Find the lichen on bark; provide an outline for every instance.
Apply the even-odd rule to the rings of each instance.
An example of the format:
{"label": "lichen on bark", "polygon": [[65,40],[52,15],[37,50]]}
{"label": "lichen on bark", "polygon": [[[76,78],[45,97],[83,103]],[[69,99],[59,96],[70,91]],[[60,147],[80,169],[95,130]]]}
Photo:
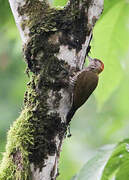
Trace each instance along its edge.
{"label": "lichen on bark", "polygon": [[[34,36],[28,44],[25,50],[25,54],[27,62],[29,68],[33,73],[32,79],[30,83],[28,83],[28,89],[26,93],[25,100],[25,107],[31,107],[33,114],[33,119],[30,121],[33,125],[33,129],[35,129],[33,136],[34,138],[34,142],[33,146],[28,149],[31,151],[31,155],[29,157],[31,162],[39,166],[43,167],[43,160],[47,158],[48,155],[53,155],[57,151],[55,143],[55,138],[58,134],[61,139],[66,130],[65,122],[61,122],[61,118],[57,111],[61,97],[60,90],[68,87],[68,76],[69,68],[68,64],[61,60],[60,61],[53,55],[59,51],[58,44],[53,46],[52,44],[48,42],[48,38],[46,34],[39,35]],[[55,108],[55,113],[53,109],[53,111],[49,113],[50,108],[48,101],[50,90],[55,97],[53,104]],[[40,58],[35,59],[38,55],[36,54],[40,54]],[[63,80],[65,77],[65,81]]]}

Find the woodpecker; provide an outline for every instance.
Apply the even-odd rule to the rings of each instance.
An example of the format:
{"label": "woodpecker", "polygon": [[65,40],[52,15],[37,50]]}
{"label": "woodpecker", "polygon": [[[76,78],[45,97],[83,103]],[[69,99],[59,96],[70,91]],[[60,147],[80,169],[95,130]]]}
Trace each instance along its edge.
{"label": "woodpecker", "polygon": [[88,56],[89,61],[89,65],[84,69],[76,74],[71,81],[73,88],[73,100],[72,107],[68,114],[67,119],[68,124],[70,121],[77,109],[85,103],[89,97],[93,92],[97,86],[99,78],[98,74],[99,75],[104,69],[104,65],[103,62],[98,59],[93,59]]}

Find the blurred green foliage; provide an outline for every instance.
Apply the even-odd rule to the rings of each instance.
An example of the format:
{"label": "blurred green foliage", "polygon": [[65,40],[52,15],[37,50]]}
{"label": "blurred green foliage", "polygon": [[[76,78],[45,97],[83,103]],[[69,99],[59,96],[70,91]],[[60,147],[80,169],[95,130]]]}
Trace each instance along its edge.
{"label": "blurred green foliage", "polygon": [[96,180],[96,178],[99,179],[98,177],[99,177],[103,169],[104,163],[106,163],[110,157],[112,153],[113,148],[114,150],[114,145],[108,145],[104,147],[103,147],[100,149],[99,150],[92,159],[89,159],[91,160],[87,162],[76,176],[75,180]]}
{"label": "blurred green foliage", "polygon": [[94,30],[94,40],[92,41],[93,47],[91,51],[93,55],[94,55],[103,60],[105,65],[105,70],[103,74],[102,75],[100,85],[95,94],[100,106],[102,106],[105,101],[109,98],[113,91],[115,91],[122,81],[124,81],[125,77],[125,69],[123,65],[122,67],[122,63],[124,66],[125,61],[127,60],[125,56],[128,51],[129,45],[129,28],[127,25],[128,20],[129,16],[129,3],[127,3],[127,1],[120,0],[115,3],[113,7],[110,4],[110,9],[105,13],[97,24]]}
{"label": "blurred green foliage", "polygon": [[128,180],[129,178],[129,139],[126,139],[116,145],[107,145],[103,147],[97,152],[93,158],[88,161],[74,177],[75,178],[71,180],[96,180],[96,178],[99,180]]}
{"label": "blurred green foliage", "polygon": [[[111,143],[116,143],[129,136],[128,130],[129,128],[129,62],[129,55],[128,51],[129,47],[129,27],[128,23],[129,15],[129,2],[126,0],[105,0],[104,11],[100,19],[97,23],[94,30],[94,34],[92,42],[92,47],[90,55],[93,57],[99,58],[103,60],[105,65],[105,70],[101,75],[99,85],[94,93],[85,105],[78,110],[71,123],[71,127],[72,137],[65,140],[61,154],[60,169],[60,175],[57,180],[69,180],[81,167],[96,151],[96,148]],[[1,36],[0,45],[0,152],[5,151],[6,134],[13,121],[18,117],[21,110],[26,83],[28,79],[24,72],[25,70],[25,63],[22,56],[21,42],[8,2],[0,0],[0,38]],[[53,2],[54,6],[62,6],[66,4],[67,0],[55,0]],[[0,153],[0,158],[2,157],[2,153]]]}

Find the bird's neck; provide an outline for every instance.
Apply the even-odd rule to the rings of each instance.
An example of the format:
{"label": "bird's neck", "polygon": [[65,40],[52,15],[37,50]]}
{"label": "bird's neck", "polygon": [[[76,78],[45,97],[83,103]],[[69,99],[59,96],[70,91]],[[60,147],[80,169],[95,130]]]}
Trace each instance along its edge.
{"label": "bird's neck", "polygon": [[98,67],[93,64],[93,66],[91,63],[88,67],[87,65],[87,69],[86,67],[87,71],[95,72],[93,73],[99,74],[100,70],[100,68]]}

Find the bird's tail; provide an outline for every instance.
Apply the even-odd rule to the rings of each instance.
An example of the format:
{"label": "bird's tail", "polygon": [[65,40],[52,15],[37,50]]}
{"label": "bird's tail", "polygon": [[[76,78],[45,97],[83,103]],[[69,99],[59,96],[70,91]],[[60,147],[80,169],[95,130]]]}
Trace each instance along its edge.
{"label": "bird's tail", "polygon": [[72,108],[69,112],[67,116],[67,124],[69,124],[71,120],[75,113],[75,110]]}

